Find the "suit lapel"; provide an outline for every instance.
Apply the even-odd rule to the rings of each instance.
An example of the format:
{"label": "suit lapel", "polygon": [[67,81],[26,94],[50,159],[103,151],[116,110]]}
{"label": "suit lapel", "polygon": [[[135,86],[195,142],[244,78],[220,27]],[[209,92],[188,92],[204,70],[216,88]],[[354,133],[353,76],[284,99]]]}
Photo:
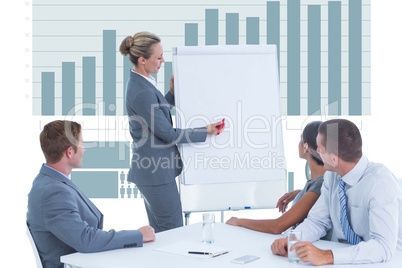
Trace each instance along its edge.
{"label": "suit lapel", "polygon": [[86,196],[72,181],[68,180],[64,182],[62,183],[64,183],[72,188],[78,193],[82,200],[86,203],[89,208],[98,219],[100,227],[102,229],[103,215],[99,210]]}
{"label": "suit lapel", "polygon": [[155,89],[155,91],[159,104],[160,107],[164,112],[166,116],[170,121],[170,122],[173,126],[172,118],[170,110],[170,105],[166,100],[164,96],[163,96],[159,90]]}
{"label": "suit lapel", "polygon": [[157,97],[159,105],[162,110],[170,121],[171,125],[173,125],[172,117],[171,114],[170,109],[170,105],[160,91],[150,82],[141,75],[137,73],[133,72],[132,71],[133,78],[136,77],[145,81],[148,85],[147,87],[155,93]]}
{"label": "suit lapel", "polygon": [[55,180],[65,184],[76,191],[79,196],[80,196],[82,200],[88,207],[91,210],[98,220],[99,224],[99,228],[102,228],[103,222],[103,215],[99,210],[86,196],[72,181],[56,171],[44,165],[43,165],[40,172],[43,173],[48,176]]}

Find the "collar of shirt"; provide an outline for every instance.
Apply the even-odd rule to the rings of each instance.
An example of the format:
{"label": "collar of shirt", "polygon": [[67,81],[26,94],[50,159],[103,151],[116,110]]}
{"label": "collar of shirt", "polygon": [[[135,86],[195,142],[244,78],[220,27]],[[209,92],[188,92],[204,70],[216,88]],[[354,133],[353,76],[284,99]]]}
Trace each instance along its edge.
{"label": "collar of shirt", "polygon": [[46,164],[44,164],[45,166],[57,172],[65,177],[69,180],[71,180],[71,178],[63,173],[51,167]]}
{"label": "collar of shirt", "polygon": [[140,75],[150,82],[150,83],[156,87],[157,86],[156,83],[156,79],[155,81],[154,77],[150,76],[151,77],[147,77],[139,73],[134,71],[135,70],[130,70],[133,72]]}
{"label": "collar of shirt", "polygon": [[362,177],[366,169],[369,162],[368,161],[367,157],[363,156],[362,156],[355,166],[355,167],[342,177],[342,180],[347,184],[351,186],[354,186]]}

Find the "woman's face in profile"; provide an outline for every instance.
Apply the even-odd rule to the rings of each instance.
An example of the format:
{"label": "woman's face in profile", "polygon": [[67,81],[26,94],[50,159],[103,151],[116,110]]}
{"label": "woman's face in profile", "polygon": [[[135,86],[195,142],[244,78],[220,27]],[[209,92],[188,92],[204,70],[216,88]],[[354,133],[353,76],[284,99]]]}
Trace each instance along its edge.
{"label": "woman's face in profile", "polygon": [[302,135],[300,135],[300,139],[298,147],[299,151],[299,157],[303,159],[306,159],[306,150],[304,149],[305,143],[304,145]]}
{"label": "woman's face in profile", "polygon": [[163,57],[163,48],[161,43],[157,43],[151,46],[152,52],[152,54],[149,59],[146,59],[145,62],[145,69],[148,74],[153,73],[158,73],[159,70],[161,66],[165,61]]}

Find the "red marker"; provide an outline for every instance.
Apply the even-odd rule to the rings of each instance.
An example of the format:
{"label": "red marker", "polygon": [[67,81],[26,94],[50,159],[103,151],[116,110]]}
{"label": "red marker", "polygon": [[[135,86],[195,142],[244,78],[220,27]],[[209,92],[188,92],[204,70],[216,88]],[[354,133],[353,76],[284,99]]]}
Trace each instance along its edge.
{"label": "red marker", "polygon": [[223,118],[221,123],[222,124],[218,125],[218,128],[217,135],[219,135],[224,127],[225,121],[225,119]]}

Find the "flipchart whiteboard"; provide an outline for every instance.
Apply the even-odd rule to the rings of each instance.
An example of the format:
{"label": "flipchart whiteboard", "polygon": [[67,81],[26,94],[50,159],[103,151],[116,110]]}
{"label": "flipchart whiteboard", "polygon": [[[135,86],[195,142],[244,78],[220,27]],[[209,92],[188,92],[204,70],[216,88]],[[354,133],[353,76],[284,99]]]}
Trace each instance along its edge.
{"label": "flipchart whiteboard", "polygon": [[219,136],[208,136],[204,143],[180,144],[179,148],[184,166],[180,179],[180,193],[184,212],[235,209],[247,207],[256,208],[268,208],[275,207],[277,200],[286,191],[286,163],[284,155],[280,108],[277,54],[275,45],[233,45],[229,46],[208,46],[178,47],[173,49],[173,67],[175,80],[176,124],[177,128],[198,128],[225,118],[225,129]]}

